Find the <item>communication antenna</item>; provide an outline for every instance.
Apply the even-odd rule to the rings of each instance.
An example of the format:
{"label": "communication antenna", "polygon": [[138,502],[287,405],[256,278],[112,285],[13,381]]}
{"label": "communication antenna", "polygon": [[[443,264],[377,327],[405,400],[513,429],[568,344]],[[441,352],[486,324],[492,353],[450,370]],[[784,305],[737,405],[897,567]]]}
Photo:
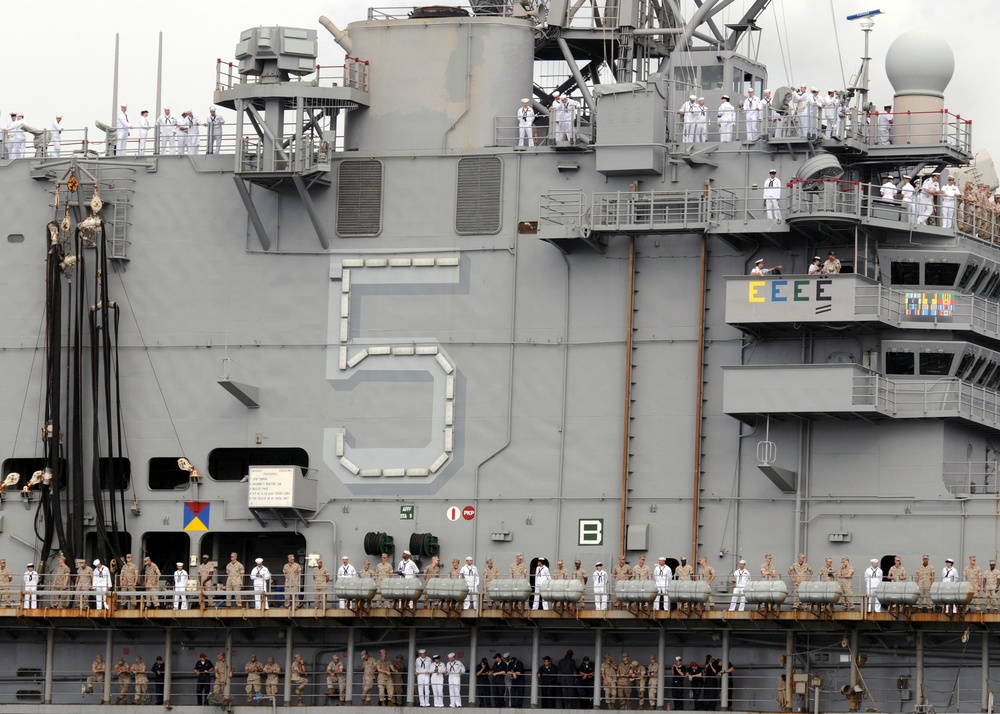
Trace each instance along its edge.
{"label": "communication antenna", "polygon": [[849,89],[858,100],[856,107],[862,110],[868,105],[869,82],[869,67],[870,63],[869,48],[869,37],[874,25],[874,18],[884,13],[880,8],[848,15],[846,19],[850,21],[861,20],[860,24],[864,34],[864,54],[862,58],[861,68],[855,77]]}

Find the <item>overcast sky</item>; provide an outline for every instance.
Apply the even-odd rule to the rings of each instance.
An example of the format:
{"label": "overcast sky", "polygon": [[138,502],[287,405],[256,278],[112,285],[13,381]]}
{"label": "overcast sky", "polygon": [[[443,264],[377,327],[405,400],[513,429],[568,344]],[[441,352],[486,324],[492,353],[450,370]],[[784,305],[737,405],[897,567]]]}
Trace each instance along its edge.
{"label": "overcast sky", "polygon": [[[160,3],[106,7],[66,0],[50,0],[41,15],[13,4],[6,12],[5,55],[19,61],[8,61],[0,91],[0,112],[24,112],[28,124],[46,128],[58,111],[64,115],[63,127],[75,128],[112,118],[112,86],[115,32],[121,35],[119,98],[129,104],[130,118],[144,108],[156,111],[156,62],[158,31],[164,31],[163,102],[177,114],[188,107],[204,117],[213,99],[216,58],[231,60],[241,31],[253,26],[278,24],[318,29],[321,65],[343,64],[343,52],[316,20],[324,13],[342,28],[366,17],[370,0],[296,0],[282,3],[271,0],[243,0],[175,5]],[[987,116],[997,108],[994,92],[986,90],[1000,32],[1000,3],[996,0],[881,0],[881,4],[854,0],[775,0],[760,19],[759,59],[769,66],[769,82],[772,87],[797,81],[825,88],[842,86],[857,72],[863,47],[861,27],[844,19],[850,13],[879,7],[888,13],[878,19],[872,37],[872,98],[878,105],[891,100],[892,91],[884,73],[884,54],[894,39],[909,29],[936,31],[950,43],[956,55],[956,71],[947,93],[945,107],[973,120],[975,148],[988,148],[1000,158],[1000,122]],[[748,0],[735,0],[722,20],[734,23]],[[232,121],[232,112],[224,111],[227,121]],[[693,3],[683,0],[688,12]]]}

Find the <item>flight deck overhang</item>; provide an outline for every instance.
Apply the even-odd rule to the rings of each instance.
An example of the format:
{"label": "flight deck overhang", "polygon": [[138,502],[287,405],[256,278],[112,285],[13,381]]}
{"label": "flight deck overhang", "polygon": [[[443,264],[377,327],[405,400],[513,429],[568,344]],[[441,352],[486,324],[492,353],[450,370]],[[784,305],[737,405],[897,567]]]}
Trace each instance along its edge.
{"label": "flight deck overhang", "polygon": [[748,365],[723,367],[723,412],[745,421],[757,416],[784,415],[813,419],[831,416],[839,418],[884,419],[956,419],[1000,431],[1000,393],[954,378],[925,379],[915,378],[889,378],[857,364],[832,363],[801,365]]}

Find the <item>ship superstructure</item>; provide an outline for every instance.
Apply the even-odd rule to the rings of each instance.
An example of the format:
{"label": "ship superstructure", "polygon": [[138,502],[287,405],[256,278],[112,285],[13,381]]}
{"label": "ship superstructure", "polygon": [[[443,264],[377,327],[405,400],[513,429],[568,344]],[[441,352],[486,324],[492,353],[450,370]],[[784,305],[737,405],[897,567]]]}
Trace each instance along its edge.
{"label": "ship superstructure", "polygon": [[[91,149],[5,161],[4,315],[0,317],[5,413],[0,552],[14,578],[0,598],[7,675],[0,677],[0,710],[111,702],[113,677],[86,693],[92,658],[166,660],[165,702],[194,707],[197,654],[222,652],[235,676],[223,685],[222,704],[241,707],[249,653],[280,661],[278,693],[248,700],[276,708],[335,704],[326,667],[334,653],[347,664],[346,699],[362,703],[362,651],[404,655],[405,704],[418,704],[417,651],[456,652],[467,668],[463,697],[492,705],[494,692],[474,676],[480,659],[512,651],[529,674],[564,653],[661,663],[653,705],[666,709],[676,697],[669,665],[714,656],[736,667],[722,678],[717,705],[740,711],[779,711],[779,680],[787,707],[833,710],[908,708],[988,709],[996,603],[982,587],[997,549],[996,431],[1000,428],[1000,231],[993,202],[933,196],[928,222],[902,181],[945,184],[972,160],[971,121],[944,108],[951,50],[936,36],[912,32],[896,40],[885,61],[895,91],[891,126],[846,87],[829,117],[794,88],[769,86],[766,68],[740,49],[750,45],[766,2],[756,2],[737,24],[717,25],[724,3],[707,0],[686,19],[673,3],[516,3],[374,11],[343,30],[322,19],[347,54],[337,68],[318,65],[316,29],[260,26],[242,33],[232,62],[218,65],[215,104],[237,113],[215,154],[177,155],[157,129],[149,156],[103,156]],[[609,581],[607,609],[596,609],[595,564],[612,573],[620,558],[653,571],[660,559],[685,579]],[[108,611],[74,590],[80,568],[96,559],[115,564]],[[138,567],[136,596],[121,585],[126,555],[159,565],[159,578]],[[39,565],[38,608],[23,599],[22,565]],[[739,108],[752,90],[772,104],[719,117],[724,95]],[[527,677],[524,706],[550,703],[546,681]],[[545,562],[589,575],[541,585]],[[937,575],[934,591],[922,591],[915,577],[925,552]],[[60,553],[73,568],[65,603],[55,580]],[[577,695],[590,707],[604,698],[597,678]],[[807,583],[792,580],[798,553],[813,567]],[[363,578],[385,554],[394,578]],[[751,575],[729,611],[741,559]],[[295,653],[305,656],[308,684],[293,681]],[[516,110],[526,103],[535,119],[526,138]],[[908,573],[904,583],[887,580],[897,555]],[[912,69],[915,47],[939,70]],[[772,554],[776,579],[761,577],[764,554]],[[816,256],[840,270],[808,272]],[[781,273],[750,274],[758,258]],[[946,557],[956,567],[955,583],[943,582]],[[283,572],[292,555],[297,594]],[[702,557],[717,578],[698,579]],[[487,558],[500,570],[487,588]],[[259,557],[272,578],[252,575]],[[881,580],[864,579],[873,558]],[[440,578],[424,577],[437,555]],[[330,582],[313,578],[322,559]],[[226,577],[234,556],[244,573]],[[964,567],[978,555],[980,577]]]}

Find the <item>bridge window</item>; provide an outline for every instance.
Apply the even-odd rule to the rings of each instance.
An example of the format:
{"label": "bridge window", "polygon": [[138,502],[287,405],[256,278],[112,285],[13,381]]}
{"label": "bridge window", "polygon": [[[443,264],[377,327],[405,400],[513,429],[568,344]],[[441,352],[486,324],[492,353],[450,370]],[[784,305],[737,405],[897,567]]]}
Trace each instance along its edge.
{"label": "bridge window", "polygon": [[1000,284],[1000,272],[994,272],[983,288],[980,294],[985,297],[989,297],[996,289],[998,284]]}
{"label": "bridge window", "polygon": [[685,95],[693,88],[697,86],[696,79],[696,70],[692,67],[679,66],[674,68],[674,78],[679,88],[683,89]]}
{"label": "bridge window", "polygon": [[963,376],[964,379],[971,381],[975,379],[976,375],[978,375],[987,361],[985,357],[979,357],[973,366],[966,375]]}
{"label": "bridge window", "polygon": [[985,385],[988,389],[995,390],[1000,386],[1000,369],[996,369],[993,374],[989,381]]}
{"label": "bridge window", "polygon": [[970,262],[966,267],[959,284],[959,289],[966,289],[979,267],[977,263]]}
{"label": "bridge window", "polygon": [[923,376],[945,376],[950,375],[954,357],[952,353],[921,353],[919,361],[920,363],[920,374]]}
{"label": "bridge window", "polygon": [[956,372],[956,376],[962,379],[966,377],[968,372],[974,361],[974,356],[969,353],[965,353]]}
{"label": "bridge window", "polygon": [[984,268],[977,277],[970,290],[970,292],[978,294],[980,288],[991,275],[993,271],[989,268]]}
{"label": "bridge window", "polygon": [[919,270],[919,263],[913,262],[901,262],[895,261],[891,263],[891,270],[890,277],[892,284],[899,285],[920,285]]}
{"label": "bridge window", "polygon": [[886,367],[886,374],[891,375],[915,375],[915,365],[914,354],[909,352],[887,352],[885,361]]}
{"label": "bridge window", "polygon": [[976,381],[976,385],[982,386],[986,384],[996,371],[998,367],[997,363],[990,361],[987,366]]}
{"label": "bridge window", "polygon": [[724,68],[721,66],[706,66],[701,68],[701,74],[702,80],[701,85],[702,89],[709,90],[718,90],[723,88],[723,72]]}
{"label": "bridge window", "polygon": [[960,265],[956,263],[927,263],[924,267],[924,271],[925,275],[924,284],[936,286],[954,286]]}

